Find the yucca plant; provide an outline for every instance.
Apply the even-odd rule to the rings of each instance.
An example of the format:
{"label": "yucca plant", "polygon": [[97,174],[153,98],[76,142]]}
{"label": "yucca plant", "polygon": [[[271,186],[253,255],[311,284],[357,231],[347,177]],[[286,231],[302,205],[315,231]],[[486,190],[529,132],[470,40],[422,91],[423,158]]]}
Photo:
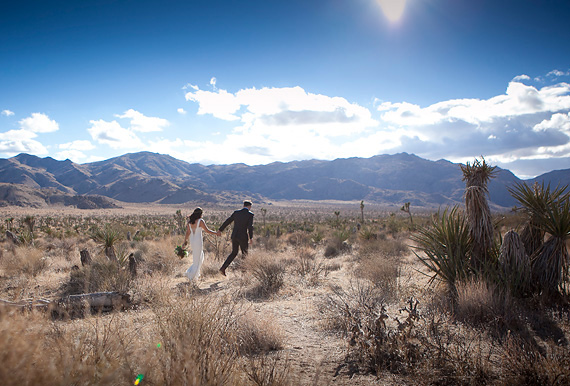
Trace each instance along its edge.
{"label": "yucca plant", "polygon": [[465,198],[466,214],[469,226],[473,249],[472,254],[472,266],[477,269],[481,269],[488,264],[494,241],[493,235],[494,229],[492,222],[491,214],[487,199],[488,191],[487,185],[490,179],[494,177],[496,167],[489,166],[483,158],[481,161],[477,159],[472,164],[468,163],[460,166],[463,173],[463,179],[466,183]]}
{"label": "yucca plant", "polygon": [[[520,183],[509,189],[514,198],[520,203],[528,218],[521,234],[521,238],[531,259],[532,265],[532,274],[536,290],[551,293],[561,290],[565,291],[564,286],[568,278],[569,257],[566,242],[570,235],[570,192],[567,192],[567,186],[557,187],[551,190],[550,184],[546,185],[536,183],[531,187],[524,183]],[[543,242],[545,234],[550,235],[547,241]]]}
{"label": "yucca plant", "polygon": [[117,258],[115,250],[115,245],[121,238],[121,233],[115,229],[106,225],[103,229],[96,229],[92,235],[93,240],[101,244],[103,248],[105,255],[109,260],[113,261],[117,261]]}
{"label": "yucca plant", "polygon": [[425,257],[413,251],[416,256],[434,274],[430,280],[440,279],[445,282],[453,289],[456,281],[466,279],[471,273],[469,262],[471,256],[472,246],[470,231],[466,218],[456,205],[451,210],[445,209],[442,213],[438,212],[432,219],[431,225],[425,228],[421,228],[416,234],[411,236],[412,241],[416,244],[415,249],[425,254]]}
{"label": "yucca plant", "polygon": [[545,292],[551,294],[557,291],[567,292],[566,284],[568,280],[569,256],[567,245],[567,241],[570,237],[570,203],[567,198],[565,201],[551,204],[539,218],[540,225],[549,236],[548,240],[542,245],[535,255],[532,267],[533,271],[533,275],[540,290]]}
{"label": "yucca plant", "polygon": [[530,257],[542,246],[544,238],[544,229],[541,228],[540,219],[550,206],[557,202],[561,202],[567,200],[570,193],[565,193],[566,187],[556,187],[552,192],[549,184],[545,187],[544,183],[540,184],[536,183],[531,186],[524,183],[516,183],[514,187],[508,189],[510,193],[522,206],[521,208],[515,208],[515,210],[523,210],[527,216],[527,220],[521,232],[521,238],[527,253]]}
{"label": "yucca plant", "polygon": [[516,232],[510,229],[504,236],[500,249],[499,262],[503,281],[509,289],[512,295],[517,296],[523,296],[528,293],[531,283],[531,265],[530,258],[526,251],[520,235]]}

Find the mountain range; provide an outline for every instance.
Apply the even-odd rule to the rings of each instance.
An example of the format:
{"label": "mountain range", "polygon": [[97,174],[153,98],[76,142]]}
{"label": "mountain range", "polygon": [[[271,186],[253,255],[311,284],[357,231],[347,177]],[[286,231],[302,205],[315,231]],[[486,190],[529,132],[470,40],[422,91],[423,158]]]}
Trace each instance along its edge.
{"label": "mountain range", "polygon": [[[266,165],[249,166],[244,164],[212,165],[191,164],[166,155],[147,152],[137,152],[93,163],[77,164],[69,160],[59,161],[50,157],[42,158],[27,154],[20,154],[14,157],[0,160],[0,205],[40,206],[56,203],[81,207],[110,207],[121,204],[112,200],[133,203],[181,204],[188,202],[206,203],[239,202],[244,196],[259,202],[268,202],[274,200],[310,200],[363,201],[396,206],[408,202],[417,207],[435,207],[462,203],[464,187],[460,165],[444,160],[430,161],[411,154],[378,155],[368,158],[349,158],[330,161],[316,160],[271,163]],[[496,175],[489,184],[490,205],[505,209],[516,204],[506,188],[523,181],[506,169],[497,168]],[[570,169],[549,172],[524,183],[544,182],[555,186],[570,184]]]}

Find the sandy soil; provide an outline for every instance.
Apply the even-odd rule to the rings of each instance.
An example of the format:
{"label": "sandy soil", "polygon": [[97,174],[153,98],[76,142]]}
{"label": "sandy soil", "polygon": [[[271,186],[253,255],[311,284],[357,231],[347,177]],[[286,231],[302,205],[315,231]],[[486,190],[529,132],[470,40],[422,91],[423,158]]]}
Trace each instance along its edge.
{"label": "sandy soil", "polygon": [[[349,369],[343,365],[347,347],[347,341],[341,337],[325,332],[320,324],[321,319],[317,305],[320,300],[329,293],[329,286],[333,284],[346,288],[352,275],[350,271],[352,256],[345,255],[326,262],[341,264],[341,269],[329,273],[317,287],[292,285],[287,286],[270,299],[253,301],[250,306],[264,318],[273,321],[274,327],[281,331],[284,337],[284,349],[276,354],[291,367],[290,374],[296,378],[294,384],[305,385],[401,385],[406,382],[396,376],[384,375],[379,378],[373,375],[350,374]],[[200,279],[198,286],[203,294],[207,295],[212,292],[230,293],[239,287],[239,283],[247,273],[229,269],[227,278],[220,275]],[[188,281],[180,276],[173,285],[179,286]],[[404,259],[412,261],[413,256],[409,256]]]}

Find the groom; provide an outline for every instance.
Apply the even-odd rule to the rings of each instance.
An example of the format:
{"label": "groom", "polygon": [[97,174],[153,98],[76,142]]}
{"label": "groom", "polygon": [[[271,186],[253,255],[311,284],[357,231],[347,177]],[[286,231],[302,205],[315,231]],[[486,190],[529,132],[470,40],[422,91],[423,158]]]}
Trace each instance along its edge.
{"label": "groom", "polygon": [[243,209],[234,211],[232,215],[226,219],[219,229],[218,233],[221,234],[222,231],[233,222],[235,222],[231,236],[232,246],[232,252],[230,253],[220,269],[222,275],[227,276],[225,271],[237,255],[238,253],[238,249],[241,249],[243,258],[248,254],[248,243],[253,242],[253,221],[254,215],[250,210],[252,205],[252,201],[246,200],[243,204]]}

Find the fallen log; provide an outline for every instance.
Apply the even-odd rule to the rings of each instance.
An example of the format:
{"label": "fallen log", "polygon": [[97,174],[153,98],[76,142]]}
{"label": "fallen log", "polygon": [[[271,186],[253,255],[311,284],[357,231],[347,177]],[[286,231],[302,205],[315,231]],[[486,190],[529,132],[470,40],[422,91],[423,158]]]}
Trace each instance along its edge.
{"label": "fallen log", "polygon": [[26,310],[38,309],[43,310],[47,310],[52,301],[44,299],[26,299],[16,302],[0,299],[0,307],[6,307],[19,309]]}
{"label": "fallen log", "polygon": [[69,316],[71,317],[84,315],[85,311],[98,312],[106,312],[114,310],[126,310],[131,304],[130,299],[130,295],[117,292],[99,292],[86,294],[72,295],[53,300],[39,299],[26,299],[16,302],[4,300],[0,299],[0,307],[11,309],[51,311],[53,317],[62,317]]}

